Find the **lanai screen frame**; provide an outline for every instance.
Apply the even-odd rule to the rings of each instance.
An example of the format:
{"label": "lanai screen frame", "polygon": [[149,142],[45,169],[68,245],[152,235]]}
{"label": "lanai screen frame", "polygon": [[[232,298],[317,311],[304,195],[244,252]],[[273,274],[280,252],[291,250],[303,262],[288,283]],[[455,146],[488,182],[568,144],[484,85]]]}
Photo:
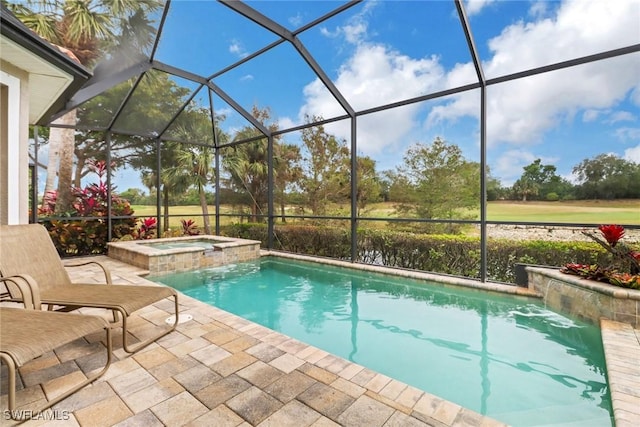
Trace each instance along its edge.
{"label": "lanai screen frame", "polygon": [[[640,52],[640,43],[487,79],[485,75],[466,11],[461,0],[453,0],[475,70],[477,82],[373,108],[356,111],[348,102],[297,36],[363,1],[359,0],[350,1],[292,32],[241,1],[217,0],[222,4],[278,36],[278,40],[229,66],[209,76],[201,76],[154,59],[171,2],[167,0],[163,12],[153,48],[149,60],[144,60],[114,74],[108,74],[93,79],[68,102],[64,109],[50,118],[50,122],[118,84],[138,76],[110,123],[104,127],[66,126],[75,129],[106,132],[107,146],[107,183],[111,188],[110,145],[111,135],[116,134],[145,137],[155,140],[157,170],[161,163],[160,153],[163,140],[194,145],[204,145],[170,138],[165,133],[201,88],[207,87],[209,95],[209,106],[213,119],[215,111],[211,95],[212,91],[263,134],[263,136],[220,145],[215,139],[215,123],[213,123],[215,158],[215,233],[220,234],[220,216],[230,215],[220,213],[220,151],[227,147],[266,138],[268,146],[268,207],[266,217],[268,228],[267,248],[272,249],[274,245],[274,228],[276,216],[274,210],[273,146],[275,137],[315,126],[343,120],[350,120],[350,150],[351,178],[350,182],[351,212],[348,217],[332,216],[286,215],[287,218],[339,219],[350,222],[351,236],[351,262],[357,262],[358,223],[362,219],[357,216],[357,125],[359,117],[408,105],[475,90],[480,90],[479,120],[480,162],[480,220],[473,220],[366,217],[365,221],[455,223],[478,225],[480,230],[480,281],[487,282],[487,225],[519,225],[553,227],[590,227],[594,224],[574,223],[502,221],[487,220],[486,203],[487,165],[487,88],[494,85],[630,54]],[[221,88],[213,82],[214,78],[245,63],[282,43],[290,43],[301,56],[345,111],[345,115],[271,132]],[[144,135],[113,130],[113,126],[145,74],[155,69],[193,82],[200,85],[159,134]],[[156,205],[156,216],[159,225],[161,214],[161,199],[158,191]],[[47,221],[52,219],[69,220],[73,219],[90,220],[95,218],[85,217],[47,217]],[[118,218],[110,216],[110,205],[107,219],[109,239],[112,235],[111,221]],[[38,134],[37,128],[34,134],[37,157]],[[37,200],[37,188],[33,188],[33,201]],[[160,188],[160,177],[157,173],[156,188]],[[630,228],[640,228],[635,225],[626,225]],[[32,221],[37,221],[34,210]]]}

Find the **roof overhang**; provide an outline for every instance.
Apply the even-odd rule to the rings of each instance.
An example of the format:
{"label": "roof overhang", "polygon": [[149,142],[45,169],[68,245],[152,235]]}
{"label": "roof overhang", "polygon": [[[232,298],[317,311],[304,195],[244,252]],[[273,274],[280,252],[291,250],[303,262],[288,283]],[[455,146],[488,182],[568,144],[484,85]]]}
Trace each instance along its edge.
{"label": "roof overhang", "polygon": [[29,74],[29,124],[47,125],[54,114],[63,108],[67,102],[75,93],[91,76],[91,72],[53,45],[44,40],[25,26],[8,10],[2,6],[0,14],[0,49],[2,61],[5,61]]}

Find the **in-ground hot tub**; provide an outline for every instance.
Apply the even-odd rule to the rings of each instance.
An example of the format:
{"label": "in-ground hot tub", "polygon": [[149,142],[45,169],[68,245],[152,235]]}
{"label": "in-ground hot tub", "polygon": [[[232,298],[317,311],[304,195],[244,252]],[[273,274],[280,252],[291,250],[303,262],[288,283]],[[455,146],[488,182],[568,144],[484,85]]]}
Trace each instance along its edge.
{"label": "in-ground hot tub", "polygon": [[113,242],[108,243],[108,253],[110,257],[147,270],[152,274],[160,274],[218,266],[260,258],[260,241],[209,235],[199,235],[171,238],[165,238],[149,240],[137,240]]}

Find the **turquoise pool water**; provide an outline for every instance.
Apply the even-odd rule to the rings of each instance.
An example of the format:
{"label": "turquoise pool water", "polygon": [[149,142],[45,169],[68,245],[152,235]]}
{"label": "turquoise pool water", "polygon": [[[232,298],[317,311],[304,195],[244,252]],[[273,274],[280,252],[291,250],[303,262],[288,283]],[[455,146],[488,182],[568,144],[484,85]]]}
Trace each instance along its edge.
{"label": "turquoise pool water", "polygon": [[262,258],[261,260],[216,268],[148,278],[173,287],[190,296],[310,344],[483,414],[515,426],[561,425],[602,427],[613,425],[603,350],[599,328],[575,320],[546,309],[536,300],[436,284],[425,286],[422,282],[348,269],[275,258]]}
{"label": "turquoise pool water", "polygon": [[214,244],[224,242],[219,240],[209,239],[192,239],[194,240],[178,241],[174,241],[154,243],[138,243],[157,249],[164,250],[168,249],[187,248],[203,248],[201,249],[211,248]]}

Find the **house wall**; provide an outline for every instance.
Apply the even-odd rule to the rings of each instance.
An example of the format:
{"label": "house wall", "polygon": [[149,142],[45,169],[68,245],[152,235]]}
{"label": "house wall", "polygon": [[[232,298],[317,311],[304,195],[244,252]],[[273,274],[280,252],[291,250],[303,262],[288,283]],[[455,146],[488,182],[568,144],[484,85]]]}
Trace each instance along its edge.
{"label": "house wall", "polygon": [[29,108],[29,74],[5,61],[0,61],[0,224],[11,224],[28,223],[29,162],[28,157]]}

